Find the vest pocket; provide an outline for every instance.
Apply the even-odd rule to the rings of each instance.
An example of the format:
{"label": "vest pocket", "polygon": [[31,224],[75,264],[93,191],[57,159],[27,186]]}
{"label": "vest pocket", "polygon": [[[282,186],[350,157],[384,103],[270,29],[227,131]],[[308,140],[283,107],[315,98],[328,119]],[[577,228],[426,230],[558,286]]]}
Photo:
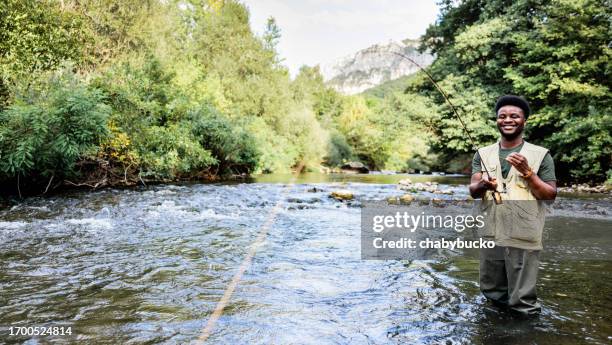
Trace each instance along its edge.
{"label": "vest pocket", "polygon": [[542,217],[540,216],[538,200],[521,200],[519,201],[509,201],[509,205],[512,210],[511,214],[513,220],[508,228],[510,232],[508,235],[509,238],[529,242],[540,242],[542,235]]}

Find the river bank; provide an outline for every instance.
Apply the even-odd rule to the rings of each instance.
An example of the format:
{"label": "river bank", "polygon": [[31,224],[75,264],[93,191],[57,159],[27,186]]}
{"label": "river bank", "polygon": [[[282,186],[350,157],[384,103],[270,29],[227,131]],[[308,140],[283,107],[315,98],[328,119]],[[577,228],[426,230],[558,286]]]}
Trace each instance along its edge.
{"label": "river bank", "polygon": [[[240,183],[289,181],[295,177],[296,172],[288,173],[258,174],[254,175],[242,174],[221,176],[212,174],[208,174],[195,177],[176,179],[164,179],[138,178],[134,176],[124,179],[116,178],[112,183],[107,179],[64,181],[56,181],[55,187],[42,190],[20,188],[22,193],[16,186],[1,186],[0,191],[0,209],[7,207],[20,201],[24,197],[60,195],[74,191],[92,192],[97,190],[109,188],[122,189],[141,189],[149,186],[170,185],[183,185],[219,183]],[[325,169],[320,172],[304,172],[296,176],[297,183],[336,182],[344,182],[359,181],[398,184],[403,180],[407,179],[416,183],[423,183],[427,181],[439,183],[469,183],[469,176],[460,174],[444,173],[418,174],[411,174],[389,171],[372,171],[367,174],[337,170]],[[584,184],[572,184],[558,187],[558,193],[565,195],[574,195],[578,197],[591,194],[612,195],[612,184],[605,183],[592,185]]]}

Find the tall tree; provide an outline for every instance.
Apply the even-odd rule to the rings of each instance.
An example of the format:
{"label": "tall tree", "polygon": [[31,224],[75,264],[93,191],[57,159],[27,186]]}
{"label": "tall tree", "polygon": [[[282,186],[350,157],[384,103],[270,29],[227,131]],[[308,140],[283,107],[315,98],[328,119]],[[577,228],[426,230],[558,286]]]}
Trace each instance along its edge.
{"label": "tall tree", "polygon": [[34,72],[53,69],[64,61],[69,60],[82,62],[85,44],[89,39],[83,27],[83,20],[76,12],[62,9],[57,1],[45,0],[5,0],[0,3],[0,109],[8,103],[10,96],[9,89],[14,82],[27,78]]}
{"label": "tall tree", "polygon": [[[601,181],[611,176],[612,132],[610,86],[610,60],[612,53],[610,46],[610,21],[609,4],[604,0],[532,0],[483,2],[471,0],[459,3],[442,1],[443,12],[438,21],[428,29],[423,39],[425,47],[434,51],[439,55],[429,71],[438,79],[448,81],[462,79],[458,84],[448,88],[465,89],[467,93],[451,92],[453,99],[465,98],[468,103],[485,105],[479,109],[472,109],[474,119],[485,125],[487,119],[493,115],[491,109],[496,97],[505,93],[523,94],[531,103],[535,113],[529,118],[528,139],[549,147],[558,164],[558,175],[563,180],[577,179],[588,181]],[[442,105],[442,100],[423,79],[414,89],[428,94]],[[438,145],[448,156],[467,149],[451,145],[444,148],[444,142],[448,137],[440,136]],[[478,138],[484,143],[493,139],[487,134]],[[442,118],[451,118],[452,114],[446,110]]]}

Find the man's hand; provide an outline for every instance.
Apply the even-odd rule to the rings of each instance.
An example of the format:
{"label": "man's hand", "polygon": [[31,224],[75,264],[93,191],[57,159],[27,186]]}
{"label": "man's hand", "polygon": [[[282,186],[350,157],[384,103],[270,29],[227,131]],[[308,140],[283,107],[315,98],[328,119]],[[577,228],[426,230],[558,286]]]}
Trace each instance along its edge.
{"label": "man's hand", "polygon": [[[529,185],[532,194],[539,200],[554,200],[557,194],[555,181],[550,181],[544,182],[538,177],[536,173],[532,172],[531,176],[525,180]],[[515,167],[517,171],[523,175],[528,175],[531,170],[525,157],[518,153],[511,153],[506,159],[511,165]]]}
{"label": "man's hand", "polygon": [[506,159],[512,166],[514,166],[517,171],[523,175],[527,175],[531,169],[528,164],[528,162],[525,156],[524,156],[519,153],[514,152],[507,156]]}
{"label": "man's hand", "polygon": [[469,186],[470,195],[474,198],[480,198],[484,195],[487,190],[491,190],[495,191],[497,188],[497,182],[495,178],[489,179],[487,176],[480,172],[473,174],[471,178],[471,182]]}
{"label": "man's hand", "polygon": [[479,185],[486,190],[493,190],[493,191],[497,190],[497,183],[496,178],[492,177],[491,178],[490,180],[487,176],[488,175],[483,174],[483,175],[480,181],[479,180]]}

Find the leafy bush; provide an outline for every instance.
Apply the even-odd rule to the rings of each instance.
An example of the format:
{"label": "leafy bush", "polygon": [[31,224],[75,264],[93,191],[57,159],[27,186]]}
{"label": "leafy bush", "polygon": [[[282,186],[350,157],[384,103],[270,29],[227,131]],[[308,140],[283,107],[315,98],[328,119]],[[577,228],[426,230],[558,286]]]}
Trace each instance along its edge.
{"label": "leafy bush", "polygon": [[276,121],[277,135],[282,136],[295,147],[298,154],[294,163],[289,166],[292,167],[301,163],[306,167],[318,167],[323,160],[323,157],[326,153],[329,136],[328,132],[321,126],[312,110],[304,106],[294,106],[287,114]]}
{"label": "leafy bush", "polygon": [[51,91],[47,100],[39,100],[33,104],[16,104],[0,113],[0,175],[2,179],[11,179],[18,175],[34,177],[38,175],[45,177],[55,176],[70,176],[75,174],[75,164],[79,158],[96,153],[101,140],[108,134],[107,124],[110,108],[103,103],[103,94],[98,90],[75,84],[62,86],[56,85],[57,89]]}
{"label": "leafy bush", "polygon": [[104,161],[108,162],[111,167],[120,167],[124,172],[124,177],[128,169],[138,170],[141,162],[140,156],[135,148],[131,139],[126,133],[122,131],[111,121],[109,121],[108,125],[110,133],[102,142],[97,156]]}
{"label": "leafy bush", "polygon": [[218,171],[224,174],[231,173],[250,173],[254,171],[259,161],[260,153],[257,149],[254,137],[243,128],[232,125],[229,120],[210,106],[204,106],[196,111],[191,112],[187,120],[183,122],[183,126],[191,128],[191,132],[201,146],[209,150],[216,159],[216,164]]}
{"label": "leafy bush", "polygon": [[14,83],[31,78],[34,72],[52,70],[61,65],[66,59],[70,59],[74,62],[82,62],[83,58],[84,48],[90,39],[83,27],[83,19],[73,12],[61,9],[56,2],[46,1],[3,0],[0,4],[0,111],[7,104],[11,95],[9,89]]}
{"label": "leafy bush", "polygon": [[269,173],[274,172],[289,172],[291,167],[297,163],[299,153],[297,148],[293,143],[283,136],[278,135],[262,118],[254,118],[247,126],[248,131],[253,135],[256,145],[261,154],[260,160],[255,172]]}
{"label": "leafy bush", "polygon": [[333,130],[330,135],[330,141],[328,146],[328,150],[327,154],[325,158],[325,163],[330,166],[339,166],[346,162],[354,159],[352,147],[348,143],[345,137],[339,131]]}
{"label": "leafy bush", "polygon": [[555,161],[559,177],[566,179],[570,175],[574,178],[586,181],[591,180],[606,181],[612,172],[611,160],[612,154],[612,117],[610,108],[601,110],[589,107],[588,116],[581,121],[567,121],[563,127],[544,141],[547,146],[555,156]]}
{"label": "leafy bush", "polygon": [[113,110],[112,119],[120,129],[124,130],[129,135],[143,130],[147,127],[153,125],[163,125],[172,119],[174,113],[170,104],[176,96],[171,83],[174,74],[166,70],[154,56],[147,54],[133,58],[127,61],[121,61],[92,80],[92,85],[104,91],[108,96],[108,101]]}
{"label": "leafy bush", "polygon": [[212,156],[210,152],[202,147],[187,127],[175,124],[166,127],[154,126],[147,128],[139,139],[140,156],[142,159],[142,174],[149,177],[172,179],[186,175],[194,175],[203,170],[207,169],[211,166],[217,163],[216,159]]}
{"label": "leafy bush", "polygon": [[197,79],[198,73],[176,79],[176,74],[165,67],[154,56],[146,55],[139,59],[128,61],[111,69],[94,82],[107,90],[114,111],[113,122],[117,124],[118,131],[125,134],[141,159],[142,169],[145,176],[169,179],[187,175],[196,175],[204,170],[209,170],[214,173],[250,173],[255,169],[259,156],[252,136],[234,124],[209,103],[223,100],[212,94],[205,83],[213,83],[212,88],[217,87],[214,78]]}

